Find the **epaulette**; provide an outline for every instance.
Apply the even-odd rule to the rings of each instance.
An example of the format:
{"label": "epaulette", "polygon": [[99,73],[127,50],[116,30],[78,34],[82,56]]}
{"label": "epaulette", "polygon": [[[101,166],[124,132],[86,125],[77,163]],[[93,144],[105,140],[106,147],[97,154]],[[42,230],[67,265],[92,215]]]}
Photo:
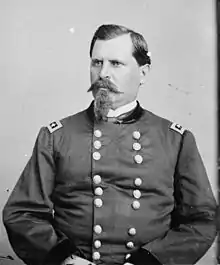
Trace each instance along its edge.
{"label": "epaulette", "polygon": [[176,123],[172,123],[170,126],[170,129],[174,130],[179,133],[182,134],[184,133],[185,129],[180,125]]}
{"label": "epaulette", "polygon": [[50,123],[47,127],[50,132],[51,133],[52,133],[62,127],[63,127],[63,126],[60,121],[54,121]]}

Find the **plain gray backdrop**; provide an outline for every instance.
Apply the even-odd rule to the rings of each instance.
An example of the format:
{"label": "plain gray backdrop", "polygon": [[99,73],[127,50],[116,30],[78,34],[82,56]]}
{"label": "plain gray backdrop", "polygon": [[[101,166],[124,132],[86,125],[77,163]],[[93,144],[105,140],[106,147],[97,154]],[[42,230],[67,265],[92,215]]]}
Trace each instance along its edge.
{"label": "plain gray backdrop", "polygon": [[[216,13],[214,0],[90,0],[0,0],[0,175],[0,210],[1,210],[31,154],[36,137],[40,127],[86,108],[92,99],[91,95],[86,92],[89,86],[89,47],[92,36],[98,26],[105,23],[112,23],[121,24],[142,33],[147,40],[152,57],[152,67],[149,73],[147,83],[140,91],[139,99],[143,106],[157,114],[172,120],[193,131],[207,170],[215,195],[217,195],[216,150],[217,143],[216,136],[217,132],[216,115],[217,110],[216,67],[217,62],[216,35]],[[11,255],[16,258],[10,246],[2,223],[0,223],[0,256]],[[197,263],[200,265],[214,264],[215,252],[214,244],[203,259]],[[16,262],[0,259],[0,264],[15,264]]]}

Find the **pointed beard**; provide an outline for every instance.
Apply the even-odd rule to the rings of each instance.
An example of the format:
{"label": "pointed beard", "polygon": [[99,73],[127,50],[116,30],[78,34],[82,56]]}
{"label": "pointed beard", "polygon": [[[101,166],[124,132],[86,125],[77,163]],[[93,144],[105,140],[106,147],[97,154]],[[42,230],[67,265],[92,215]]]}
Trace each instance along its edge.
{"label": "pointed beard", "polygon": [[112,106],[112,102],[110,98],[110,92],[116,94],[123,94],[117,88],[109,79],[105,78],[101,78],[92,84],[88,90],[88,92],[91,92],[92,90],[95,99],[94,106],[94,111],[95,117],[97,121],[104,120],[108,119],[107,118],[108,111],[110,110]]}
{"label": "pointed beard", "polygon": [[94,111],[95,117],[97,121],[106,120],[108,112],[111,108],[112,106],[112,102],[109,95],[109,90],[105,89],[99,89],[96,94],[94,104]]}

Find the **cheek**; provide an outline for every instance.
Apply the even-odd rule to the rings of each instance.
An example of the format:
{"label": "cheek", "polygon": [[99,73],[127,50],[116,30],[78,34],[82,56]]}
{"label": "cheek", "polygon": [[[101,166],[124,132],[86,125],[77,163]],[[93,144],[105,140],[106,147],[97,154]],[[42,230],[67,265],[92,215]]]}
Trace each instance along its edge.
{"label": "cheek", "polygon": [[97,71],[91,70],[90,71],[90,80],[92,84],[98,77],[98,75]]}
{"label": "cheek", "polygon": [[139,73],[135,72],[137,71],[132,72],[132,71],[127,74],[126,75],[122,80],[123,84],[122,82],[123,88],[124,90],[128,90],[132,92],[132,91],[137,89],[139,86],[140,82],[140,78]]}

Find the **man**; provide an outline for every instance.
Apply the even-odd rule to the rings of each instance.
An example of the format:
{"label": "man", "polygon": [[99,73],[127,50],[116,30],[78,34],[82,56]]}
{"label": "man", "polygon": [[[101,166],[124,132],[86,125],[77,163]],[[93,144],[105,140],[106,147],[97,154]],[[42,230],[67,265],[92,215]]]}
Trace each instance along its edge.
{"label": "man", "polygon": [[162,264],[194,264],[202,257],[211,245],[216,235],[215,218],[216,204],[206,172],[191,132],[142,108],[136,98],[140,87],[144,84],[151,62],[146,41],[140,34],[119,25],[103,25],[95,32],[90,49],[91,65],[90,69],[91,85],[88,91],[92,92],[94,99],[88,109],[42,128],[38,135],[32,156],[24,170],[3,211],[3,218],[10,242],[18,256],[30,265],[53,264],[86,264],[90,262],[107,265],[128,263],[153,265]]}

